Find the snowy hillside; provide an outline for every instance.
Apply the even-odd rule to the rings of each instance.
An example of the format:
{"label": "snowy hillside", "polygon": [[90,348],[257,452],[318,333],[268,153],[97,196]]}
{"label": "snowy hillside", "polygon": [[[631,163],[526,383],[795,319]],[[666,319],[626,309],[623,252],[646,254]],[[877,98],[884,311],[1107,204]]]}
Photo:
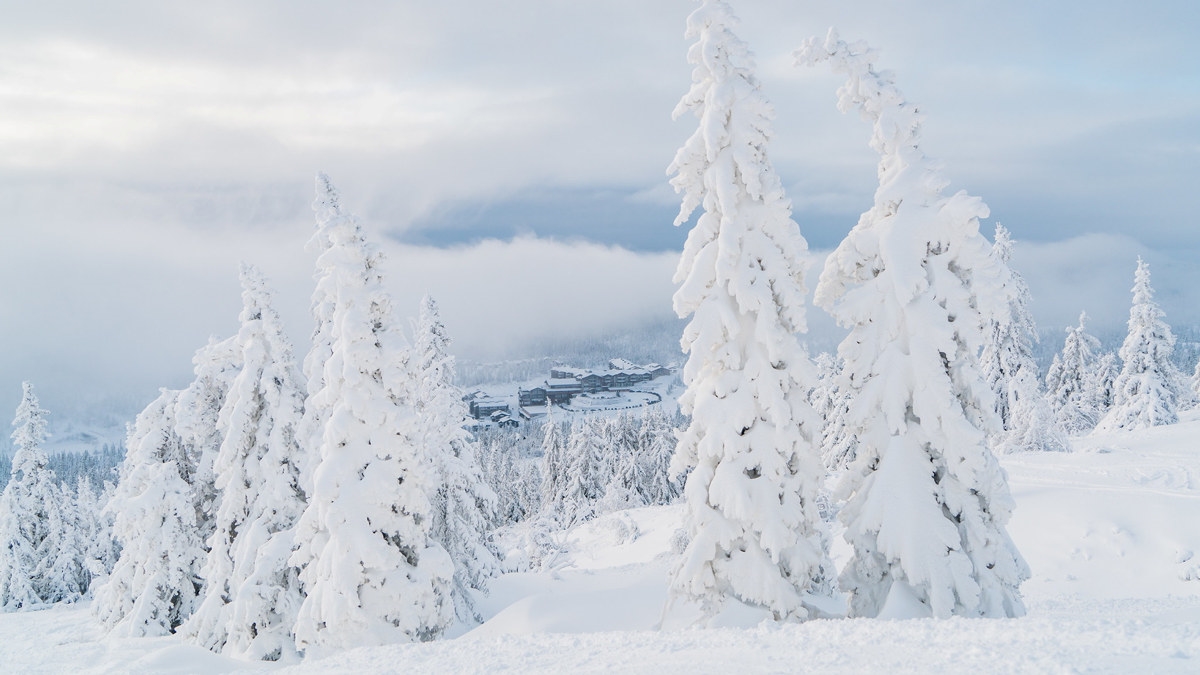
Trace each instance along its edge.
{"label": "snowy hillside", "polygon": [[[716,628],[655,630],[663,615],[667,564],[682,507],[653,507],[609,514],[562,534],[552,545],[558,549],[539,571],[507,573],[493,581],[491,595],[479,603],[486,623],[472,629],[459,625],[454,638],[431,643],[360,649],[287,667],[218,657],[177,637],[126,639],[104,637],[84,606],[0,615],[0,663],[5,671],[26,673],[205,672],[276,669],[283,673],[354,672],[628,672],[968,672],[1195,672],[1200,669],[1200,515],[1200,417],[1194,413],[1173,426],[1075,439],[1073,454],[1020,454],[1002,458],[1018,506],[1009,529],[1034,573],[1022,587],[1030,614],[1020,619],[822,620],[783,625],[762,622],[754,612],[726,612]],[[510,533],[509,566],[521,563],[520,533]],[[834,532],[834,558],[841,564],[848,553]],[[667,624],[684,622],[687,612],[674,609]]]}

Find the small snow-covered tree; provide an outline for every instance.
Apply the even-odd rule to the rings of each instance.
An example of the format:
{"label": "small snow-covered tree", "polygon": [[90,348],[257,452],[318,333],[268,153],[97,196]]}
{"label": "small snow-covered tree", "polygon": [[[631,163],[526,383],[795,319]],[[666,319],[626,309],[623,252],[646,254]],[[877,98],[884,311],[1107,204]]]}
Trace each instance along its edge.
{"label": "small snow-covered tree", "polygon": [[643,416],[639,431],[637,444],[641,468],[641,476],[639,491],[645,504],[652,505],[663,505],[672,503],[678,499],[682,491],[682,483],[671,471],[671,460],[677,441],[674,427],[661,405],[655,405]]}
{"label": "small snow-covered tree", "polygon": [[599,511],[604,514],[647,505],[642,490],[644,468],[640,440],[640,430],[643,425],[640,420],[635,421],[629,414],[623,412],[607,420],[609,432],[607,443],[607,454],[610,467],[606,484],[601,485],[603,490]]}
{"label": "small snow-covered tree", "polygon": [[1139,256],[1133,289],[1133,302],[1128,323],[1128,332],[1119,352],[1122,368],[1113,385],[1114,390],[1112,407],[1097,426],[1097,431],[1132,430],[1161,425],[1173,424],[1178,421],[1178,405],[1181,376],[1171,359],[1175,342],[1170,326],[1164,321],[1164,314],[1153,298],[1149,267]]}
{"label": "small snow-covered tree", "polygon": [[1097,352],[1100,348],[1100,341],[1086,332],[1087,314],[1083,311],[1075,328],[1068,328],[1062,351],[1054,356],[1046,376],[1046,396],[1057,423],[1067,434],[1082,434],[1094,428],[1104,410],[1104,390],[1098,390],[1095,379],[1101,370],[1098,366]]}
{"label": "small snow-covered tree", "polygon": [[1004,473],[989,448],[989,436],[1000,430],[993,395],[979,371],[978,355],[986,339],[987,322],[1004,315],[1012,299],[1002,269],[979,230],[979,219],[989,215],[984,202],[963,192],[944,197],[946,182],[919,148],[921,115],[896,87],[890,73],[875,71],[876,54],[864,44],[847,45],[832,29],[824,40],[810,37],[796,53],[799,64],[828,63],[848,80],[838,92],[843,113],[856,108],[874,126],[870,145],[881,155],[875,203],[826,261],[814,299],[851,332],[839,346],[847,382],[855,394],[847,417],[859,441],[856,458],[839,489],[846,502],[839,515],[854,553],[840,576],[842,588],[850,593],[852,615],[1018,616],[1025,613],[1018,586],[1030,573],[1005,530],[1013,505]]}
{"label": "small snow-covered tree", "polygon": [[1040,390],[1040,381],[1033,364],[1022,364],[1009,382],[1008,392],[1010,417],[1010,428],[1001,438],[997,446],[998,451],[1007,453],[1022,452],[1065,452],[1071,450],[1066,433],[1057,422],[1047,399]]}
{"label": "small snow-covered tree", "polygon": [[339,649],[437,638],[453,619],[451,588],[454,566],[445,550],[429,537],[434,473],[429,459],[423,456],[413,405],[414,388],[407,345],[392,316],[391,301],[382,282],[382,255],[365,240],[356,219],[342,212],[326,176],[317,177],[317,231],[313,239],[321,243],[314,300],[319,324],[329,317],[327,336],[316,346],[325,357],[305,405],[322,412],[321,434],[301,440],[320,443],[306,451],[315,453],[308,504],[296,528],[297,549],[291,563],[303,568],[301,579],[306,594],[295,625],[296,646],[308,656]]}
{"label": "small snow-covered tree", "polygon": [[1068,451],[1066,434],[1057,423],[1042,390],[1036,362],[1033,356],[1033,345],[1038,341],[1037,328],[1029,309],[1030,297],[1029,289],[1021,275],[1009,266],[1012,252],[1012,241],[1008,231],[997,223],[992,252],[1006,275],[1011,297],[1007,312],[990,320],[981,359],[984,378],[995,395],[996,407],[1005,433],[995,435],[996,449],[1001,452]]}
{"label": "small snow-covered tree", "polygon": [[113,515],[103,508],[111,497],[115,486],[110,482],[105,482],[97,489],[88,475],[84,474],[79,477],[75,490],[76,500],[80,526],[80,537],[83,543],[82,563],[89,580],[89,589],[94,585],[99,585],[111,572],[119,556],[120,550],[113,535]]}
{"label": "small snow-covered tree", "polygon": [[1097,414],[1097,419],[1101,419],[1113,405],[1115,394],[1115,381],[1121,370],[1116,354],[1112,352],[1104,352],[1099,355],[1092,375],[1088,380],[1088,389],[1093,392]]}
{"label": "small snow-covered tree", "polygon": [[52,500],[46,504],[48,519],[47,536],[43,546],[38,568],[35,573],[42,587],[42,598],[50,603],[70,603],[79,600],[87,590],[90,580],[90,576],[85,565],[87,543],[84,537],[84,526],[77,496],[69,485],[50,485]]}
{"label": "small snow-covered tree", "polygon": [[1200,362],[1198,360],[1189,382],[1193,400],[1200,402]]}
{"label": "small snow-covered tree", "polygon": [[604,420],[595,414],[573,421],[566,448],[566,459],[560,491],[556,498],[558,506],[555,512],[560,524],[565,527],[589,520],[598,514],[597,503],[604,493],[606,472],[607,450]]}
{"label": "small snow-covered tree", "polygon": [[684,196],[675,224],[684,224],[698,207],[704,210],[689,233],[674,279],[679,286],[672,301],[677,315],[691,318],[680,342],[688,357],[682,376],[686,389],[679,402],[691,421],[680,437],[672,468],[691,471],[685,486],[685,528],[690,540],[671,573],[671,595],[699,603],[706,614],[714,614],[730,599],[767,610],[778,619],[805,619],[816,610],[810,596],[824,594],[832,567],[821,532],[816,502],[823,473],[815,445],[819,422],[805,398],[816,376],[795,334],[805,330],[805,284],[807,244],[791,216],[791,206],[767,155],[774,112],[755,77],[752,53],[732,31],[737,21],[723,0],[706,0],[687,18],[687,37],[696,39],[687,56],[694,67],[691,88],[674,110],[677,118],[690,111],[699,117],[699,127],[679,150],[668,170],[673,187]]}
{"label": "small snow-covered tree", "polygon": [[22,398],[13,421],[14,430],[11,435],[14,451],[9,479],[0,498],[0,612],[34,608],[44,603],[54,601],[47,596],[58,596],[58,590],[45,575],[47,561],[56,547],[51,521],[56,514],[61,496],[47,467],[47,457],[41,446],[47,435],[46,411],[42,409],[30,383],[24,381]]}
{"label": "small snow-covered tree", "polygon": [[565,481],[568,461],[566,452],[567,435],[564,431],[564,422],[559,420],[554,412],[554,405],[548,402],[546,419],[541,428],[542,434],[541,486],[542,500],[541,511],[552,514],[562,510],[562,491]]}
{"label": "small snow-covered tree", "polygon": [[301,600],[297,569],[287,562],[292,552],[292,529],[305,505],[305,496],[300,487],[299,452],[295,431],[302,413],[303,397],[289,344],[262,274],[250,265],[242,266],[243,305],[236,345],[242,367],[231,384],[218,418],[218,427],[225,433],[213,466],[218,497],[214,529],[202,575],[206,582],[203,600],[183,631],[207,649],[246,658],[277,660],[295,653],[291,632]]}
{"label": "small snow-covered tree", "polygon": [[155,636],[171,633],[193,612],[201,585],[199,573],[203,560],[196,517],[196,497],[185,477],[191,474],[189,459],[183,442],[175,431],[179,391],[164,390],[138,416],[129,430],[126,457],[121,468],[119,483],[105,509],[114,516],[114,535],[123,548],[112,572],[94,592],[93,611],[102,624],[116,635],[128,637]]}
{"label": "small snow-covered tree", "polygon": [[416,377],[415,404],[419,436],[426,455],[431,458],[439,478],[432,500],[431,537],[447,551],[454,563],[454,602],[456,614],[462,621],[482,621],[472,601],[471,589],[486,591],[487,580],[499,573],[499,561],[488,538],[497,505],[497,494],[484,482],[479,463],[479,446],[465,427],[470,416],[460,389],[454,385],[455,361],[448,349],[450,341],[435,300],[427,295],[422,299],[414,332],[414,373]]}

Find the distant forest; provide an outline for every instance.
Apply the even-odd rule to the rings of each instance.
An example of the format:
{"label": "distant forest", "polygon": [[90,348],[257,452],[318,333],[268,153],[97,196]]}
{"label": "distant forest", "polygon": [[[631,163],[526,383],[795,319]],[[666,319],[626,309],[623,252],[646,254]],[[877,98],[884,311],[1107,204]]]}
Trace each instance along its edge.
{"label": "distant forest", "polygon": [[[82,476],[88,476],[93,486],[100,487],[106,482],[116,483],[118,470],[125,456],[125,450],[122,444],[106,444],[91,452],[62,452],[50,454],[47,468],[52,471],[59,484],[74,487]],[[11,455],[6,452],[0,452],[0,490],[9,482],[11,471]]]}

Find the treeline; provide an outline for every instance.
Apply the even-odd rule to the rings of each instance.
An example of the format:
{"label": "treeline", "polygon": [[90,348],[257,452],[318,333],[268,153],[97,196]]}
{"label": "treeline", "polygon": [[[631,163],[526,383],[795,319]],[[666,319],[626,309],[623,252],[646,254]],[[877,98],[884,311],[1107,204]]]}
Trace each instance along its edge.
{"label": "treeline", "polygon": [[[106,443],[94,451],[60,452],[47,455],[46,468],[52,475],[54,481],[60,485],[74,486],[81,478],[87,477],[93,485],[101,485],[107,482],[116,482],[118,475],[118,469],[125,456],[124,446]],[[6,486],[12,470],[12,457],[0,453],[0,490]]]}

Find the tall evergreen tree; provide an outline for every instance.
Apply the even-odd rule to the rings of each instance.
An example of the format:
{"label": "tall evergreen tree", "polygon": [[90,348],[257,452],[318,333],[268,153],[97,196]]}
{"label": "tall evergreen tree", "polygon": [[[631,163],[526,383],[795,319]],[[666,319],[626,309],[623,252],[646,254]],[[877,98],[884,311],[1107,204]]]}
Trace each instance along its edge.
{"label": "tall evergreen tree", "polygon": [[921,116],[896,87],[890,74],[874,70],[876,55],[863,44],[847,45],[831,30],[825,41],[811,37],[796,53],[798,64],[826,63],[849,79],[839,91],[841,111],[857,109],[874,125],[871,146],[881,155],[875,203],[827,260],[814,299],[850,332],[838,349],[855,399],[847,416],[859,441],[857,456],[840,488],[847,501],[839,515],[854,553],[841,575],[841,586],[851,594],[851,613],[857,616],[889,615],[898,606],[919,603],[930,616],[1017,616],[1025,613],[1018,586],[1030,573],[1005,530],[1013,505],[1004,472],[989,449],[989,435],[1000,431],[992,393],[980,374],[977,356],[985,341],[988,322],[1007,311],[1011,299],[1002,270],[977,228],[989,210],[980,199],[961,192],[949,197],[942,195],[946,182],[919,148]]}
{"label": "tall evergreen tree", "polygon": [[1181,377],[1171,358],[1176,340],[1170,327],[1164,320],[1164,314],[1153,298],[1149,267],[1139,256],[1133,289],[1133,302],[1128,323],[1128,332],[1119,352],[1122,362],[1122,368],[1115,381],[1112,407],[1097,426],[1097,431],[1131,430],[1161,425],[1173,424],[1178,421],[1178,411]]}
{"label": "tall evergreen tree", "polygon": [[11,435],[14,451],[9,479],[0,498],[0,612],[35,608],[59,594],[46,576],[46,561],[56,545],[50,523],[61,497],[47,466],[47,457],[41,446],[47,436],[46,411],[41,408],[31,383],[24,381],[22,398],[13,421],[14,430]]}
{"label": "tall evergreen tree", "polygon": [[355,219],[342,213],[326,177],[317,180],[318,231],[313,239],[328,243],[317,259],[318,283],[313,306],[329,312],[327,341],[313,346],[327,357],[317,377],[319,389],[310,393],[305,405],[323,411],[320,444],[306,451],[315,453],[309,502],[296,528],[298,548],[291,561],[302,568],[301,579],[306,593],[295,627],[296,646],[307,655],[359,646],[432,639],[440,635],[454,616],[450,592],[454,565],[444,549],[430,538],[430,498],[434,476],[429,459],[423,456],[413,405],[414,388],[407,345],[394,323],[390,299],[383,285],[380,253],[366,241]]}
{"label": "tall evergreen tree", "polygon": [[1010,390],[1019,368],[1034,364],[1032,353],[1033,345],[1038,340],[1036,327],[1029,309],[1029,290],[1021,275],[1009,267],[1013,244],[1008,230],[1001,225],[996,224],[992,252],[996,259],[1010,289],[1011,300],[1007,311],[990,320],[988,326],[988,338],[985,342],[980,357],[981,373],[994,394],[996,410],[1005,431],[1012,428],[1011,402]]}
{"label": "tall evergreen tree", "polygon": [[791,215],[791,206],[767,155],[774,109],[760,91],[750,51],[732,31],[737,20],[723,0],[706,0],[687,18],[687,37],[696,39],[687,56],[694,67],[691,88],[675,109],[676,118],[693,111],[700,126],[677,153],[668,170],[673,187],[684,196],[675,224],[684,224],[699,206],[704,210],[689,233],[675,276],[674,310],[681,317],[692,317],[680,342],[689,356],[682,375],[686,388],[679,406],[692,419],[680,438],[673,466],[677,470],[692,469],[685,486],[685,525],[690,541],[671,573],[671,595],[698,602],[706,613],[715,613],[730,599],[769,610],[778,619],[805,619],[813,613],[810,595],[824,593],[831,566],[819,526],[816,501],[823,473],[815,445],[819,422],[805,399],[816,375],[795,334],[805,330],[805,284],[807,245]]}
{"label": "tall evergreen tree", "polygon": [[1046,395],[1057,424],[1069,434],[1083,434],[1094,428],[1107,406],[1106,397],[1107,383],[1099,382],[1096,378],[1108,370],[1099,367],[1100,341],[1086,332],[1087,314],[1083,311],[1075,328],[1068,328],[1062,351],[1055,355],[1046,376]]}
{"label": "tall evergreen tree", "polygon": [[248,658],[275,660],[295,654],[291,630],[302,598],[296,568],[287,563],[292,551],[292,530],[306,503],[300,486],[299,451],[295,432],[302,413],[303,397],[290,347],[263,275],[252,266],[242,266],[243,307],[236,344],[243,366],[232,382],[218,418],[224,437],[214,463],[215,485],[219,492],[214,532],[209,541],[209,551],[202,574],[207,584],[202,602],[185,629],[204,648]]}
{"label": "tall evergreen tree", "polygon": [[414,328],[414,363],[416,379],[415,405],[420,438],[426,455],[431,458],[438,475],[437,488],[432,496],[431,535],[449,554],[454,563],[454,604],[457,617],[465,621],[481,621],[472,599],[471,589],[486,591],[487,580],[499,573],[499,561],[488,538],[497,505],[497,494],[484,482],[479,463],[479,446],[465,427],[470,416],[460,389],[454,385],[455,361],[448,349],[450,341],[435,300],[427,295],[422,299],[417,322]]}
{"label": "tall evergreen tree", "polygon": [[180,391],[165,390],[138,415],[129,431],[126,456],[121,468],[120,480],[105,510],[114,515],[114,535],[123,549],[109,577],[95,590],[92,608],[99,621],[117,636],[134,637],[163,635],[173,632],[193,612],[201,585],[199,572],[204,560],[199,541],[195,493],[186,478],[193,473],[184,443],[176,431],[176,412]]}

